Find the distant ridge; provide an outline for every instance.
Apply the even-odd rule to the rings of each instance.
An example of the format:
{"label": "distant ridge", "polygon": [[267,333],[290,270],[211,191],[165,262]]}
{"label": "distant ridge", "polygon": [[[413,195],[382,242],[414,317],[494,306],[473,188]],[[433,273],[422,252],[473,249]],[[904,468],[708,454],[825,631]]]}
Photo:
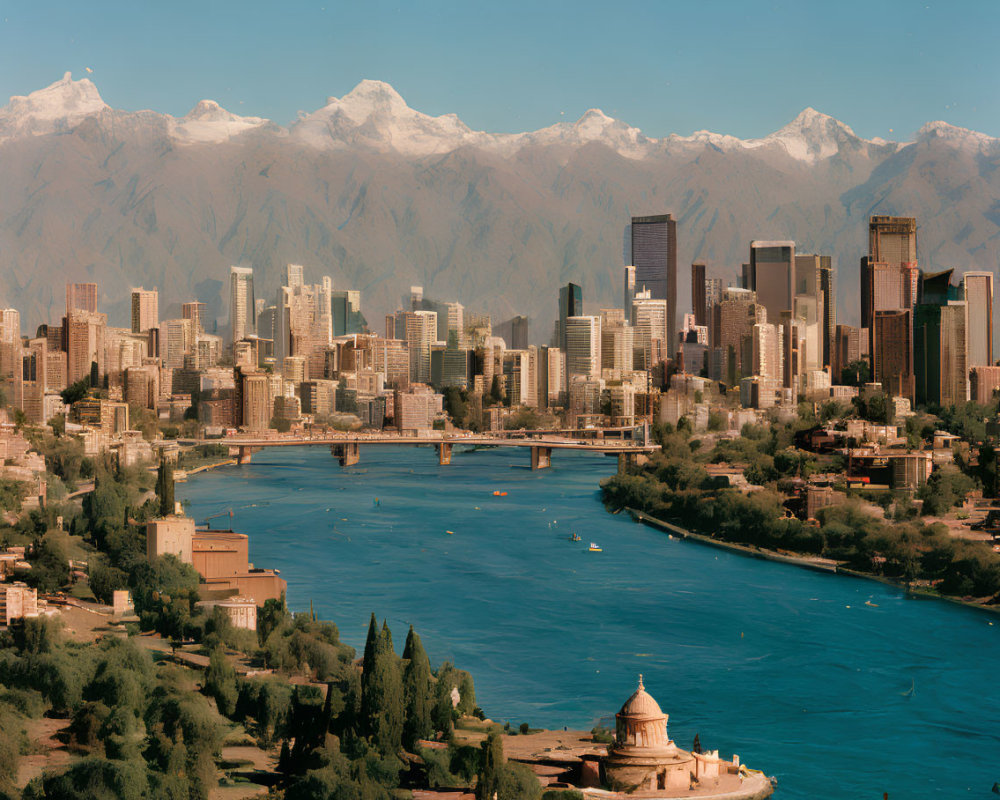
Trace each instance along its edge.
{"label": "distant ridge", "polygon": [[710,273],[732,278],[753,238],[795,239],[800,249],[832,254],[837,264],[841,319],[857,322],[857,261],[865,246],[865,218],[874,211],[918,217],[922,266],[991,269],[1000,261],[1000,140],[942,122],[929,122],[906,144],[858,137],[849,126],[810,107],[770,136],[748,140],[709,131],[655,138],[594,108],[578,119],[519,134],[474,131],[453,114],[429,116],[411,108],[389,83],[368,80],[286,125],[235,114],[205,99],[184,116],[109,108],[91,80],[61,79],[0,108],[0,163],[6,179],[0,202],[0,302],[22,307],[30,324],[56,318],[65,279],[97,279],[114,322],[127,323],[127,285],[158,285],[165,305],[199,296],[224,323],[224,282],[229,263],[254,264],[261,289],[269,296],[286,261],[302,262],[313,275],[332,274],[336,286],[361,288],[368,319],[378,319],[411,284],[423,285],[428,296],[455,299],[504,319],[518,312],[532,316],[532,340],[547,340],[558,286],[570,279],[582,284],[588,310],[618,303],[624,227],[632,214],[671,212],[679,219],[681,311],[687,306],[687,264],[695,258],[708,261]]}

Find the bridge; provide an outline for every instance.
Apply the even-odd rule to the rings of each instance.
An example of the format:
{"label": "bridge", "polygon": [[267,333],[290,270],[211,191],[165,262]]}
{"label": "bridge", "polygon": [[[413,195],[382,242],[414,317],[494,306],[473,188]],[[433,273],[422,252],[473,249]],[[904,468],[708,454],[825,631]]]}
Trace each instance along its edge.
{"label": "bridge", "polygon": [[561,431],[528,431],[511,434],[443,434],[427,436],[382,433],[329,433],[271,437],[262,435],[240,434],[214,439],[180,439],[179,443],[185,445],[227,445],[239,464],[250,463],[253,453],[265,448],[282,447],[323,446],[328,447],[341,466],[351,466],[359,463],[361,446],[393,445],[434,446],[437,452],[439,465],[451,465],[453,447],[457,445],[473,447],[516,447],[529,449],[531,469],[550,468],[553,450],[572,450],[605,455],[617,454],[619,471],[623,471],[630,465],[660,449],[660,445],[623,438],[591,438],[594,431],[580,432],[589,438],[570,437]]}

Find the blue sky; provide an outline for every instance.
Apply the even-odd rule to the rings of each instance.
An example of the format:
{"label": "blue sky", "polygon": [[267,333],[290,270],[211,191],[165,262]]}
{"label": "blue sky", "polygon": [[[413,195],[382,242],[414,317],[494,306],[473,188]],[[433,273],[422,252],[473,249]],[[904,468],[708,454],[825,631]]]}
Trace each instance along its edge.
{"label": "blue sky", "polygon": [[533,130],[598,107],[656,137],[705,129],[745,137],[766,135],[810,105],[843,120],[863,136],[906,139],[926,121],[941,119],[1000,137],[1000,56],[995,41],[1000,25],[1000,2],[789,2],[669,1],[612,3],[551,1],[490,3],[454,2],[177,2],[3,2],[0,7],[0,97],[24,94],[53,82],[69,69],[78,78],[90,74],[107,103],[125,109],[148,108],[181,116],[201,98],[213,98],[236,113],[268,117],[282,124],[323,105],[327,95],[342,96],[364,77],[391,82],[413,108],[432,114],[455,112],[472,128],[494,131]]}

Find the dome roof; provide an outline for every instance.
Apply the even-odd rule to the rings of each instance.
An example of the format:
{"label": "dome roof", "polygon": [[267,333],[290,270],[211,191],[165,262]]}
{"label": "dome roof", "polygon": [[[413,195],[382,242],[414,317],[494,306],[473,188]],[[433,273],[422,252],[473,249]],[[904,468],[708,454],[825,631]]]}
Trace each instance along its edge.
{"label": "dome roof", "polygon": [[620,717],[627,717],[635,719],[650,719],[667,718],[654,698],[645,691],[641,674],[640,673],[638,686],[636,690],[623,705],[618,715]]}

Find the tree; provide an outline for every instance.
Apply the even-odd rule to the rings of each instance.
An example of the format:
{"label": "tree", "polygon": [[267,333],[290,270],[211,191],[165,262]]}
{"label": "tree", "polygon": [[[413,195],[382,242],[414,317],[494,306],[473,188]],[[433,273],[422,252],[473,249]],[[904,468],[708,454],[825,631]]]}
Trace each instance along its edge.
{"label": "tree", "polygon": [[475,800],[493,800],[498,793],[500,788],[501,775],[505,762],[502,740],[498,731],[491,730],[482,745],[481,765],[475,789]]}
{"label": "tree", "polygon": [[235,711],[238,693],[237,694],[236,674],[235,670],[226,657],[221,646],[217,646],[211,651],[209,665],[205,674],[204,690],[205,694],[215,699],[219,712],[227,717],[231,717]]}
{"label": "tree", "polygon": [[388,627],[384,622],[381,631],[377,628],[373,614],[370,624],[363,663],[361,706],[361,732],[368,737],[383,756],[395,755],[401,746],[404,718],[404,697],[398,660],[393,649],[391,635]]}
{"label": "tree", "polygon": [[406,663],[403,676],[403,692],[405,700],[405,720],[403,732],[403,745],[412,750],[418,739],[428,738],[432,733],[430,697],[430,668],[429,661],[420,639],[411,626],[406,641],[403,658]]}
{"label": "tree", "polygon": [[41,591],[48,593],[56,591],[65,585],[69,581],[70,571],[68,558],[62,543],[54,534],[46,534],[34,548],[32,562],[32,569],[29,578],[31,584]]}
{"label": "tree", "polygon": [[72,405],[86,397],[91,384],[90,383],[89,377],[84,377],[69,386],[60,393],[63,403],[67,405]]}
{"label": "tree", "polygon": [[870,381],[870,369],[868,361],[862,359],[854,361],[850,363],[841,370],[841,384],[849,386],[861,386]]}
{"label": "tree", "polygon": [[160,516],[166,516],[174,513],[175,509],[174,490],[174,471],[172,463],[166,458],[162,458],[159,465],[156,487],[156,494],[159,499],[159,510]]}

